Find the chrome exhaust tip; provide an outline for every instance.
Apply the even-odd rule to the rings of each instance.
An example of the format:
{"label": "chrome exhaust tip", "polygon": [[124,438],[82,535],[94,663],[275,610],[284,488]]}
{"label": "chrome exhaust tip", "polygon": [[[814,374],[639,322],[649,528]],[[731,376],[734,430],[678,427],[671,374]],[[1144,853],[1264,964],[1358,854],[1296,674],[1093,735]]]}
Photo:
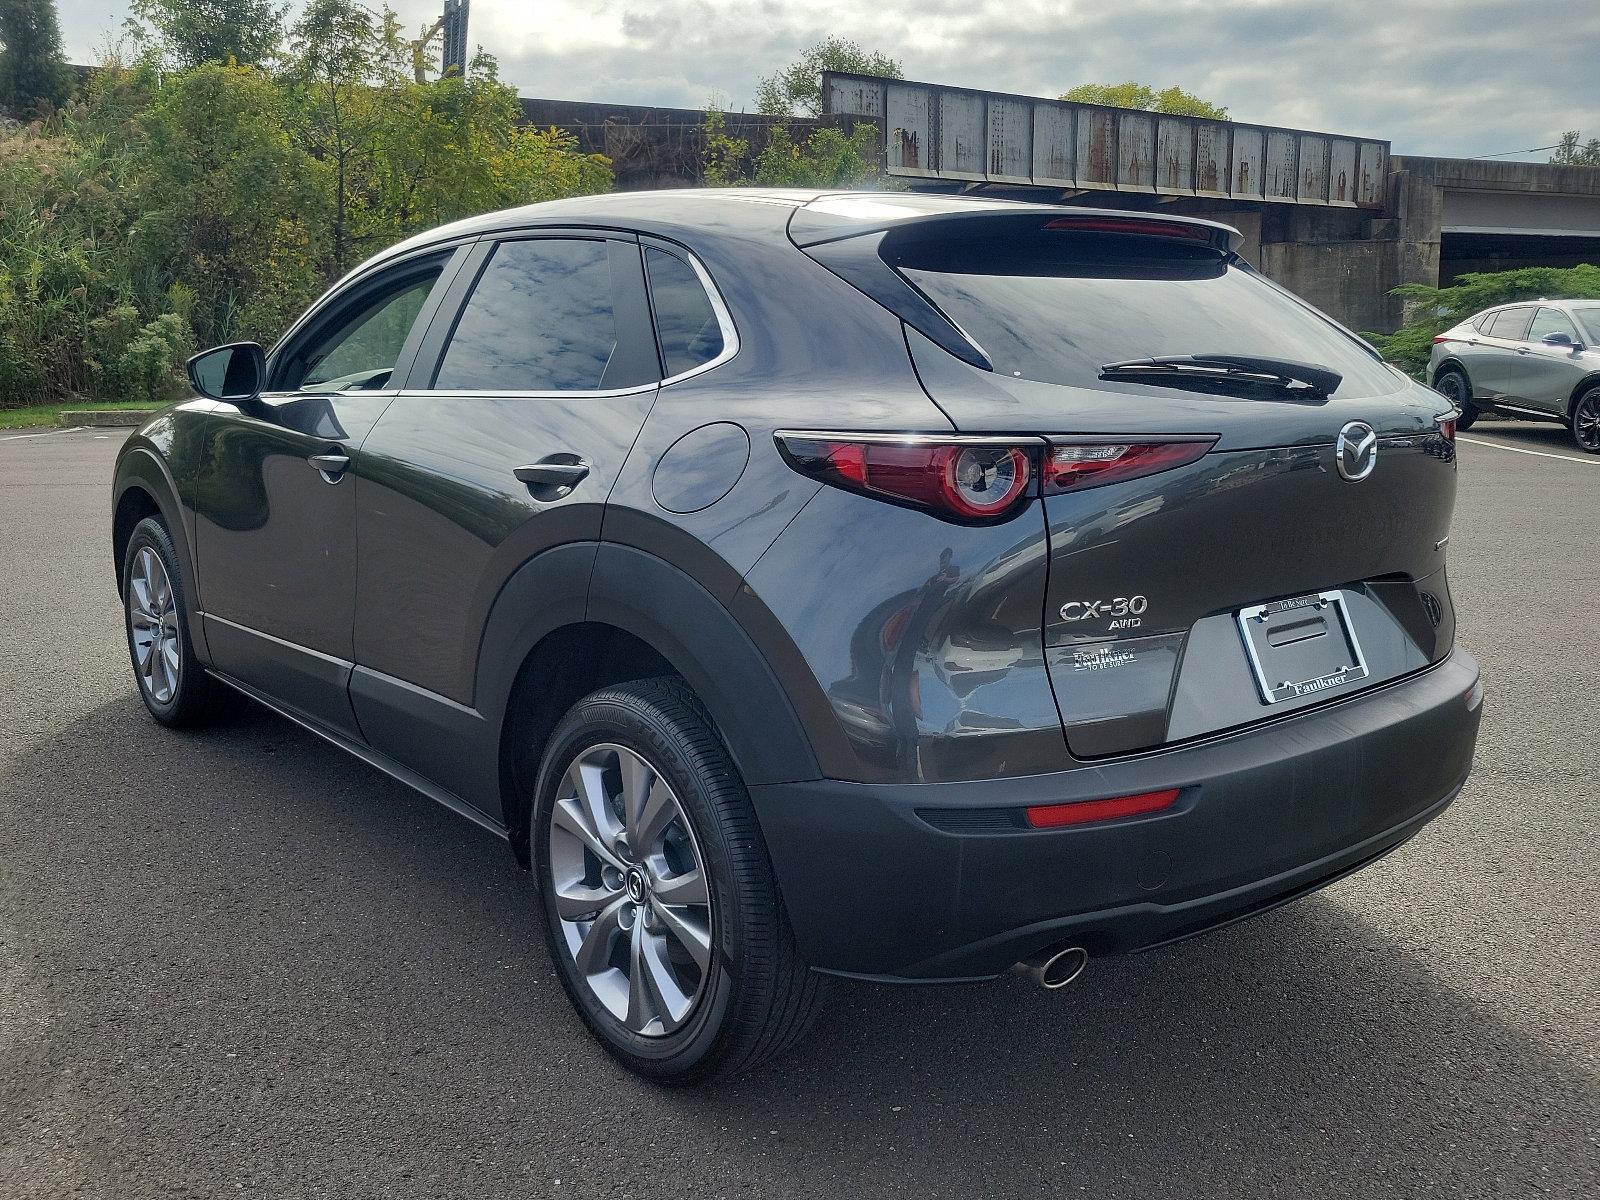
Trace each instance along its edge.
{"label": "chrome exhaust tip", "polygon": [[1018,964],[1018,968],[1028,975],[1037,985],[1046,990],[1058,990],[1067,986],[1079,978],[1086,966],[1089,958],[1088,952],[1080,946],[1069,946],[1046,951]]}

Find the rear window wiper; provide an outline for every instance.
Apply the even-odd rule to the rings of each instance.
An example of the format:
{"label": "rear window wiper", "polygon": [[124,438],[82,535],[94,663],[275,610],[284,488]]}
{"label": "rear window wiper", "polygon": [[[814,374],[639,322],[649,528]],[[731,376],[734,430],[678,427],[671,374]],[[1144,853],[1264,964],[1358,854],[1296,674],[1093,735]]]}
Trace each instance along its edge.
{"label": "rear window wiper", "polygon": [[1330,396],[1342,382],[1342,375],[1323,365],[1251,355],[1203,354],[1161,356],[1108,363],[1101,367],[1099,378],[1109,381],[1146,381],[1154,383],[1199,382],[1225,386],[1231,384],[1277,388],[1292,392],[1305,392],[1321,397]]}

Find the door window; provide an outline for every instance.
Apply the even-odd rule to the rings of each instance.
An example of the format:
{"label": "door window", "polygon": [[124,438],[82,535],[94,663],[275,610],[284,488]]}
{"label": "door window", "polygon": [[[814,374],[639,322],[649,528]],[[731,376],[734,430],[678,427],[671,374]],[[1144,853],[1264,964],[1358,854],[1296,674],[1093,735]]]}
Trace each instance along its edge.
{"label": "door window", "polygon": [[657,333],[667,377],[684,374],[717,358],[724,350],[724,337],[716,311],[698,275],[688,262],[674,254],[652,247],[646,250],[646,262]]}
{"label": "door window", "polygon": [[1525,339],[1534,342],[1540,342],[1546,336],[1552,333],[1561,333],[1566,335],[1575,343],[1580,340],[1575,327],[1570,319],[1561,311],[1541,306],[1538,310]]}
{"label": "door window", "polygon": [[656,381],[660,373],[647,324],[641,332],[628,314],[633,310],[632,289],[638,289],[637,305],[643,307],[638,245],[609,239],[535,238],[501,242],[494,250],[461,313],[435,377],[434,389],[506,392],[555,392],[623,389]]}
{"label": "door window", "polygon": [[348,308],[334,310],[326,321],[319,321],[302,342],[291,349],[273,390],[330,392],[383,389],[388,387],[402,350],[441,272],[437,264],[421,275],[412,272],[389,288],[380,286],[375,293],[363,287],[361,296]]}
{"label": "door window", "polygon": [[1515,341],[1522,340],[1533,311],[1530,307],[1520,307],[1500,311],[1494,315],[1485,331],[1486,335],[1499,339]]}

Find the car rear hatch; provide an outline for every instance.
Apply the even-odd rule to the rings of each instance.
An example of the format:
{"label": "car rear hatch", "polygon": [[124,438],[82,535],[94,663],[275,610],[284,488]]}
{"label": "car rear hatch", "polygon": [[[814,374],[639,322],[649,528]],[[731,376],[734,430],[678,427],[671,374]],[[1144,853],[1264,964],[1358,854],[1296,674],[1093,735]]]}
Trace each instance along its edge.
{"label": "car rear hatch", "polygon": [[1359,339],[1254,272],[1231,253],[1229,229],[1176,218],[996,204],[931,213],[919,198],[917,212],[869,230],[840,233],[839,222],[797,214],[790,232],[808,253],[902,315],[912,360],[929,395],[963,433],[1042,435],[1048,444],[1041,461],[1050,571],[1041,625],[1052,683],[1071,752],[1086,759],[1149,749],[1276,717],[1393,680],[1443,658],[1453,641],[1453,616],[1443,565],[1455,487],[1453,429],[1439,425],[1449,404],[1382,363]]}

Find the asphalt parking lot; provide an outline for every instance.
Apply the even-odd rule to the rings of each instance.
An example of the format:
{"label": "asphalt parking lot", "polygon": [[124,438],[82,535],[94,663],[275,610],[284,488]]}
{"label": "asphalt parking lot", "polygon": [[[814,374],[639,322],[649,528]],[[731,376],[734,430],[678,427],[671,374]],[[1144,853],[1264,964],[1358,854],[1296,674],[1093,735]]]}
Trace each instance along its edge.
{"label": "asphalt parking lot", "polygon": [[708,1196],[1596,1196],[1600,1184],[1600,468],[1553,426],[1485,423],[1461,439],[1462,477],[1450,558],[1462,640],[1483,661],[1489,697],[1475,775],[1454,807],[1390,859],[1311,898],[1217,934],[1135,958],[1094,962],[1079,985],[1049,996],[1019,980],[940,990],[841,986],[815,1035],[794,1055],[718,1091],[664,1093],[623,1074],[585,1035],[547,963],[528,881],[489,836],[271,714],[255,710],[204,734],[168,733],[145,716],[129,673],[107,548],[109,472],[120,433],[0,437],[0,1196]]}

